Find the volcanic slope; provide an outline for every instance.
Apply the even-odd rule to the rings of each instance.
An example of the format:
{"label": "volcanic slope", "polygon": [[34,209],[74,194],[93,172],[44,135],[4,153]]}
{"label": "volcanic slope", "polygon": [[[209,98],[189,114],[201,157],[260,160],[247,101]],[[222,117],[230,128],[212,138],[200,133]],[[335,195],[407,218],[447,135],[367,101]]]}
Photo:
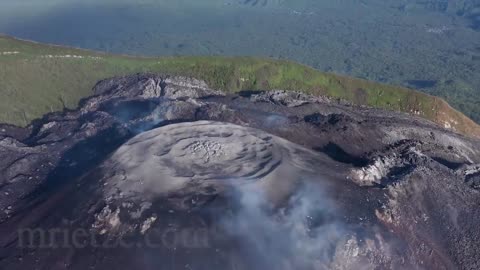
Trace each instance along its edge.
{"label": "volcanic slope", "polygon": [[79,100],[92,94],[91,90],[98,80],[108,77],[130,74],[138,72],[152,72],[171,75],[180,75],[203,79],[211,88],[227,92],[236,92],[242,90],[261,90],[282,89],[295,90],[314,95],[321,95],[342,99],[357,105],[365,105],[416,114],[462,133],[480,137],[480,127],[466,116],[452,108],[442,99],[404,88],[385,85],[357,79],[320,72],[309,67],[285,61],[266,59],[239,57],[173,57],[151,58],[131,57],[106,54],[76,49],[30,42],[0,36],[0,92],[3,96],[0,100],[0,122],[26,126],[32,120],[40,117],[47,112],[53,112],[67,108],[72,109],[77,107]]}

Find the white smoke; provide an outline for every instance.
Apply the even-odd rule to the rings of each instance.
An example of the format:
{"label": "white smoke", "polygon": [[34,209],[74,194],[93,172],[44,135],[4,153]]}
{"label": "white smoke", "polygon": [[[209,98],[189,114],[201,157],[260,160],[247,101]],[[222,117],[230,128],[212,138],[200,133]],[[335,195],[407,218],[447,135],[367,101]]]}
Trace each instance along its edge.
{"label": "white smoke", "polygon": [[233,217],[224,220],[223,227],[227,232],[243,242],[244,246],[249,249],[246,253],[259,269],[328,269],[337,246],[347,234],[346,226],[340,222],[336,216],[337,210],[331,202],[318,186],[311,184],[301,187],[281,208],[273,207],[266,199],[266,195],[248,186],[238,187],[238,210]]}

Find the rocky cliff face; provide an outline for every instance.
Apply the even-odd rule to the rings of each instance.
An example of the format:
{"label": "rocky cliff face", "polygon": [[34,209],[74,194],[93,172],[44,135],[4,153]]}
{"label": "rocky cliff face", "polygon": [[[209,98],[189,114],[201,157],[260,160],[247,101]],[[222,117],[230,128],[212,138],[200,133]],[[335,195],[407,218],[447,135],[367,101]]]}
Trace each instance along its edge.
{"label": "rocky cliff face", "polygon": [[149,73],[103,80],[96,85],[93,96],[84,100],[77,110],[49,114],[25,128],[4,125],[0,127],[0,266],[4,269],[288,269],[479,269],[480,175],[480,141],[456,134],[423,119],[404,114],[355,106],[332,100],[287,91],[243,92],[237,95],[227,95],[211,90],[204,82],[188,78],[162,78]]}

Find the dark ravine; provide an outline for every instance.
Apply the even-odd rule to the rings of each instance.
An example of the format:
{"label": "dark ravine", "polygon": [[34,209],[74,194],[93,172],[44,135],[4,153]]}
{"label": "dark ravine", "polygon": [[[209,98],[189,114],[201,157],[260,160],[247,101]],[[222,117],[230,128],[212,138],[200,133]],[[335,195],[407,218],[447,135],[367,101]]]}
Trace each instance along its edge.
{"label": "dark ravine", "polygon": [[[150,73],[103,80],[95,86],[94,95],[83,100],[76,110],[48,114],[25,128],[6,125],[0,127],[0,269],[480,269],[480,263],[480,211],[480,141],[451,132],[424,119],[404,114],[341,103],[329,99],[280,90],[226,95],[211,89],[202,81],[182,77],[162,78]],[[73,248],[72,243],[41,248],[38,237],[28,246],[19,230],[29,228],[46,231],[56,229],[70,234],[80,229],[88,233],[81,248]],[[134,244],[128,248],[119,246],[101,247],[92,244],[92,238],[97,242],[118,243],[119,238]],[[155,247],[144,245],[147,235],[161,242]],[[183,232],[188,232],[188,241],[171,241]]]}

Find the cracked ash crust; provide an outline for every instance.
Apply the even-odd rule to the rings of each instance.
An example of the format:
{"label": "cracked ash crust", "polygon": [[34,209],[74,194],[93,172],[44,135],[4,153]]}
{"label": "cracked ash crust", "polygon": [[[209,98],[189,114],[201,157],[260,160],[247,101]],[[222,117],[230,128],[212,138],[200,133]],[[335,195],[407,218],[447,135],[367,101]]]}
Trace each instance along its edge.
{"label": "cracked ash crust", "polygon": [[[138,257],[143,263],[155,265],[170,259],[174,251],[180,259],[168,269],[185,269],[186,262],[209,269],[230,267],[235,264],[236,269],[259,269],[271,267],[278,269],[357,269],[361,266],[371,269],[478,269],[480,258],[480,211],[480,142],[452,132],[423,119],[404,114],[350,105],[344,102],[287,91],[243,92],[238,95],[226,95],[211,89],[203,81],[180,77],[164,78],[150,73],[101,80],[95,87],[93,96],[82,101],[77,110],[49,114],[25,128],[4,125],[0,127],[0,247],[0,265],[2,269],[33,269],[37,264],[52,269],[131,269],[138,266]],[[166,250],[153,254],[145,250],[59,250],[53,253],[40,249],[24,250],[16,248],[18,228],[85,228],[101,238],[131,237],[135,239],[157,228],[176,228],[192,224],[218,228],[220,220],[234,221],[250,208],[237,198],[239,194],[264,194],[268,205],[267,229],[280,232],[282,236],[271,236],[286,261],[280,264],[264,261],[241,248],[252,235],[258,240],[266,234],[264,229],[258,236],[252,228],[249,235],[230,235],[232,226],[218,231],[209,248],[198,250]],[[319,202],[312,205],[322,213],[296,215],[298,207],[292,203],[297,196]],[[325,234],[332,235],[328,245],[317,245]],[[311,254],[294,245],[298,241],[315,253]],[[288,247],[278,240],[293,236]],[[253,225],[263,218],[244,218]],[[314,192],[301,191],[304,185]]]}

